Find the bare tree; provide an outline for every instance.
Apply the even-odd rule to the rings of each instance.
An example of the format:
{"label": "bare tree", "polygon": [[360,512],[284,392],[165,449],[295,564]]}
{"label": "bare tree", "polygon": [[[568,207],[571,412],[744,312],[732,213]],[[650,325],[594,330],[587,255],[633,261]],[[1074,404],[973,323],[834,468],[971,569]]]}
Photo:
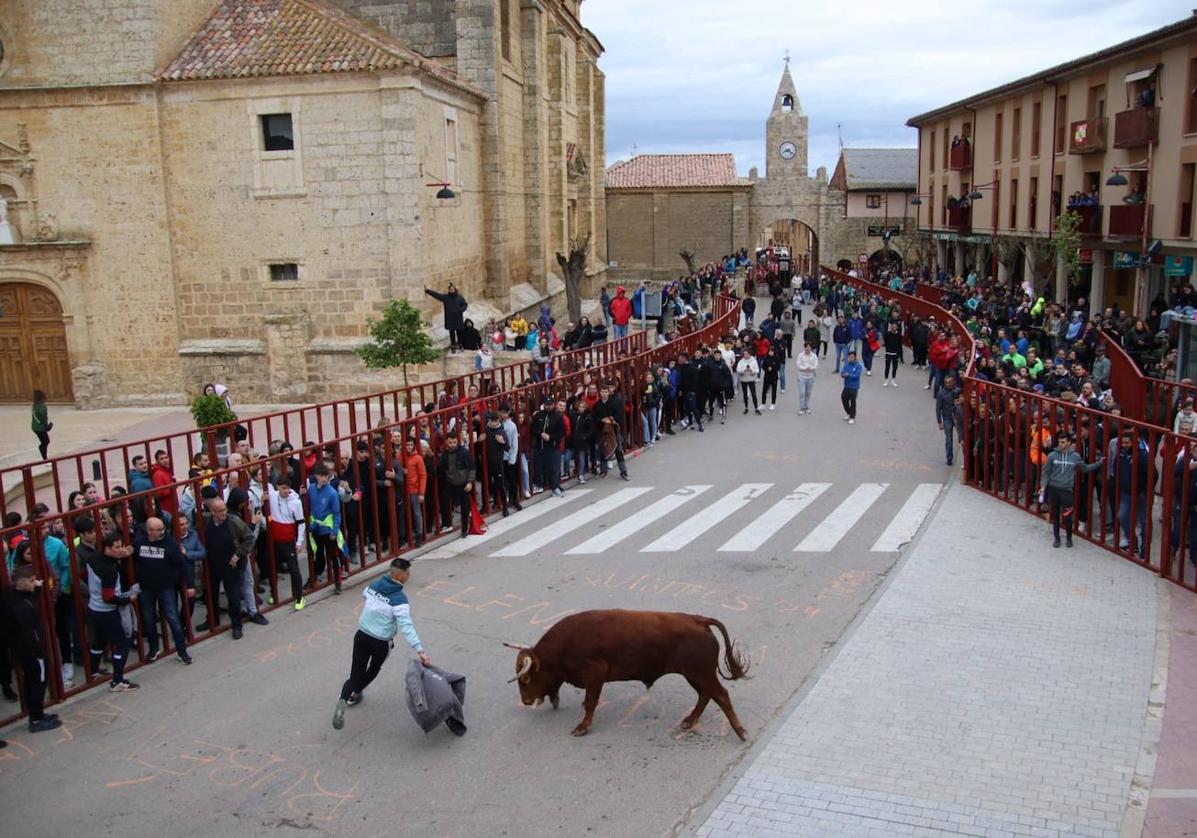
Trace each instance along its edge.
{"label": "bare tree", "polygon": [[568,257],[559,252],[555,255],[561,270],[566,289],[567,306],[569,319],[575,323],[581,318],[581,283],[584,278],[587,259],[590,248],[590,236],[589,234],[579,239],[571,240],[569,244],[570,248]]}
{"label": "bare tree", "polygon": [[1023,253],[1021,245],[1017,240],[1006,238],[999,238],[997,246],[997,258],[999,263],[1006,268],[1009,277],[1015,276],[1019,261],[1023,259]]}
{"label": "bare tree", "polygon": [[689,248],[684,248],[678,253],[685,263],[688,275],[693,275],[697,273],[694,260],[695,258],[695,253],[693,249]]}
{"label": "bare tree", "polygon": [[1041,292],[1055,267],[1055,250],[1050,240],[1046,238],[1033,238],[1024,241],[1023,246],[1031,276],[1029,277],[1033,289],[1036,294]]}

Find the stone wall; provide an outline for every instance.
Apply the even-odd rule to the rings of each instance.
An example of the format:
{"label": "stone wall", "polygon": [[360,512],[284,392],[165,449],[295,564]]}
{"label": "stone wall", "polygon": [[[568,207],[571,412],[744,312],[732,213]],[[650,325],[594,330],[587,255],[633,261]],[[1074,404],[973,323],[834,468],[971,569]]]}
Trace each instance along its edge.
{"label": "stone wall", "polygon": [[679,255],[682,248],[694,251],[696,265],[703,265],[751,244],[748,240],[748,214],[749,194],[746,189],[711,190],[611,191],[607,192],[608,259],[616,264],[608,269],[608,279],[622,281],[645,278],[670,281],[685,272],[685,264]]}
{"label": "stone wall", "polygon": [[421,54],[431,57],[454,56],[456,45],[455,29],[456,24],[454,3],[441,0],[331,0],[338,6],[389,33]]}
{"label": "stone wall", "polygon": [[[157,143],[146,139],[158,137],[157,109],[152,89],[134,87],[77,91],[0,91],[0,139],[13,145],[24,124],[33,168],[30,200],[36,200],[38,213],[53,213],[61,240],[77,240],[91,243],[68,257],[52,257],[44,250],[7,253],[0,263],[0,281],[36,281],[57,293],[67,318],[67,338],[72,367],[101,366],[104,394],[98,398],[115,403],[157,403],[175,401],[183,390],[175,342],[178,334],[161,160]],[[91,375],[89,393],[94,398],[96,376]]]}
{"label": "stone wall", "polygon": [[10,36],[4,39],[8,69],[0,79],[0,86],[102,84],[151,81],[154,70],[176,52],[217,7],[220,0],[7,0],[0,4],[0,27]]}

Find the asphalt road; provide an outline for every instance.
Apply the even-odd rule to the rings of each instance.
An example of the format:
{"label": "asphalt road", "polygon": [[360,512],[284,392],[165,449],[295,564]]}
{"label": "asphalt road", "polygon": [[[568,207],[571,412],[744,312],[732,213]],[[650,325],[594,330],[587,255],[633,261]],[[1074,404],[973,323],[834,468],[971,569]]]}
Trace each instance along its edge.
{"label": "asphalt road", "polygon": [[[435,663],[468,676],[465,738],[441,729],[425,736],[407,714],[402,687],[409,650],[398,646],[362,704],[350,709],[344,730],[333,731],[329,718],[348,667],[359,588],[315,602],[300,614],[278,613],[267,628],[247,625],[243,641],[222,637],[196,647],[190,669],[169,658],[135,674],[143,689],[131,695],[96,692],[62,708],[65,728],[38,736],[11,727],[9,748],[0,753],[0,806],[7,836],[111,833],[125,835],[383,834],[644,836],[667,833],[701,805],[818,667],[896,563],[897,547],[932,516],[939,486],[950,478],[921,375],[903,366],[901,389],[882,388],[879,373],[866,381],[854,427],[841,420],[838,380],[828,363],[815,387],[815,414],[799,418],[793,385],[776,410],[759,417],[734,411],[725,425],[677,435],[630,461],[631,482],[610,476],[525,508],[479,539],[436,548],[415,565],[409,586],[415,622]],[[647,692],[639,682],[608,685],[589,736],[568,735],[581,716],[581,691],[565,686],[560,710],[523,708],[513,684],[514,656],[500,641],[532,643],[558,618],[573,611],[605,607],[689,611],[720,618],[753,661],[752,678],[727,685],[751,739],[741,744],[712,702],[695,731],[683,734],[676,726],[694,705],[695,694],[680,676],[667,676]]]}

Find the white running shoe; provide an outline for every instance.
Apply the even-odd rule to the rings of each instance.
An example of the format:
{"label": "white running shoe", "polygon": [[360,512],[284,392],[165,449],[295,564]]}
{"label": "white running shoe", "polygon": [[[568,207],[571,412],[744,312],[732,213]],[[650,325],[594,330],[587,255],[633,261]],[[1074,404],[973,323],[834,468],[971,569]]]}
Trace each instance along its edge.
{"label": "white running shoe", "polygon": [[769,408],[772,412],[773,409],[774,411],[776,407],[775,403],[773,404],[771,404]]}
{"label": "white running shoe", "polygon": [[849,424],[854,424],[855,422],[855,420],[853,418],[849,418],[848,421]]}
{"label": "white running shoe", "polygon": [[898,387],[898,383],[895,378],[895,380],[892,381],[892,385],[895,389],[896,388]]}

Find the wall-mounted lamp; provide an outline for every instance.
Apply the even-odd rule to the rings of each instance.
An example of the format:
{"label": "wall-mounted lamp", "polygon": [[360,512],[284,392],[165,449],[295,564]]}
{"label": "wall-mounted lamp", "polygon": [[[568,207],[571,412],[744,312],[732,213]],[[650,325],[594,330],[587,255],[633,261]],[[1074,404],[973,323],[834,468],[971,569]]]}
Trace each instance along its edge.
{"label": "wall-mounted lamp", "polygon": [[450,184],[446,182],[427,183],[427,187],[440,187],[439,191],[436,194],[436,198],[442,200],[450,200],[457,197],[455,192],[450,188]]}

